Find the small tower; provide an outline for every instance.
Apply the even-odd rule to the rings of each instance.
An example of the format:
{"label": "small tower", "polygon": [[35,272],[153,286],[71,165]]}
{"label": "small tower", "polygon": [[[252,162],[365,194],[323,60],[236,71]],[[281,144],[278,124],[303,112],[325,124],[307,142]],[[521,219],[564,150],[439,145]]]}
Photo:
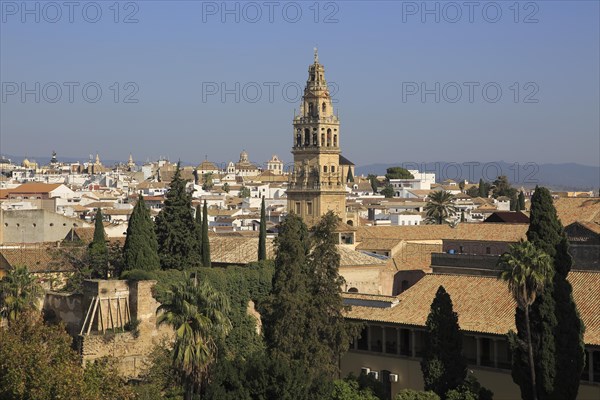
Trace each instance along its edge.
{"label": "small tower", "polygon": [[293,145],[292,152],[294,159],[294,166],[287,193],[288,201],[288,211],[293,212],[301,216],[309,226],[314,225],[327,211],[332,210],[344,221],[346,216],[346,195],[344,179],[341,175],[340,166],[340,125],[338,117],[334,114],[330,95],[325,78],[324,67],[319,63],[317,49],[315,48],[313,64],[309,66],[308,77],[299,113],[293,119]]}
{"label": "small tower", "polygon": [[129,157],[127,164],[128,171],[132,171],[135,170],[136,165],[133,158],[132,154],[130,152]]}

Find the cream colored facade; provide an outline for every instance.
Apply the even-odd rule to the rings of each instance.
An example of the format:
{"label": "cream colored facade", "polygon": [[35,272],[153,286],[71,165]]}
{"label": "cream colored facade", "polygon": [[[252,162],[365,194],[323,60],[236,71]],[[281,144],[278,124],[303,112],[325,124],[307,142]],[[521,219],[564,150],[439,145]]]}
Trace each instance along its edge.
{"label": "cream colored facade", "polygon": [[314,225],[322,215],[332,210],[345,222],[346,210],[346,194],[344,180],[340,168],[340,126],[338,117],[334,115],[332,103],[324,73],[324,67],[318,62],[318,55],[315,49],[314,63],[309,66],[309,76],[303,96],[299,114],[294,117],[293,146],[294,167],[287,192],[288,200],[288,210],[301,216],[309,226]]}

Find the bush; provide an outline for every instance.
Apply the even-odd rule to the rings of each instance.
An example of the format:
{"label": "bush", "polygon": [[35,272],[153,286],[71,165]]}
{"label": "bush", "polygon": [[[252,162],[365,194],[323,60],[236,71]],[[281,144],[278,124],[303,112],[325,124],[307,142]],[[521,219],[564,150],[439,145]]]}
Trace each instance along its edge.
{"label": "bush", "polygon": [[440,400],[440,397],[435,393],[431,391],[418,391],[410,389],[401,390],[396,396],[394,400]]}

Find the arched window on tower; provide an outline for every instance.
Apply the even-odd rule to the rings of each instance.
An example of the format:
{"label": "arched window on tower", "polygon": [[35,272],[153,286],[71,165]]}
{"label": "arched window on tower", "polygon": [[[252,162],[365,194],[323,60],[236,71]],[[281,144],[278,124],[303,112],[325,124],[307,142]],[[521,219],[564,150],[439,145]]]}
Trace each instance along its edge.
{"label": "arched window on tower", "polygon": [[331,173],[334,173],[335,171],[335,166],[331,166]]}
{"label": "arched window on tower", "polygon": [[318,140],[317,133],[316,129],[314,129],[312,134],[313,146],[317,146],[318,144]]}
{"label": "arched window on tower", "polygon": [[327,169],[328,171],[327,166],[324,166],[323,168],[323,172],[326,173],[327,173]]}
{"label": "arched window on tower", "polygon": [[296,147],[300,147],[302,144],[302,138],[301,131],[302,130],[298,129],[296,137]]}
{"label": "arched window on tower", "polygon": [[325,135],[323,132],[321,135],[321,146],[324,147],[325,145]]}
{"label": "arched window on tower", "polygon": [[314,107],[313,103],[309,103],[309,116],[313,116],[314,112]]}
{"label": "arched window on tower", "polygon": [[304,140],[305,146],[309,146],[310,144],[310,131],[307,127],[304,132],[305,134]]}
{"label": "arched window on tower", "polygon": [[337,134],[334,134],[333,146],[336,147],[338,146],[337,141]]}
{"label": "arched window on tower", "polygon": [[326,111],[326,104],[324,101],[322,104],[322,113],[325,113]]}
{"label": "arched window on tower", "polygon": [[327,147],[331,147],[331,129],[327,129]]}

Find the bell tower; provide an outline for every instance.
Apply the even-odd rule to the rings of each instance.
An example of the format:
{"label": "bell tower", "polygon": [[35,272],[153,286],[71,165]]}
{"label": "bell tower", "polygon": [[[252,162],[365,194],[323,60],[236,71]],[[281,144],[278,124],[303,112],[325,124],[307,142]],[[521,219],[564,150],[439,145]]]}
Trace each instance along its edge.
{"label": "bell tower", "polygon": [[292,152],[294,160],[294,166],[287,193],[288,201],[288,211],[293,212],[302,217],[307,225],[312,226],[326,213],[330,210],[334,211],[341,219],[345,221],[346,207],[346,195],[344,179],[341,174],[340,165],[340,126],[338,117],[334,115],[332,103],[324,73],[324,67],[319,62],[317,49],[315,47],[314,58],[314,63],[309,66],[308,77],[299,113],[293,117],[293,145]]}

